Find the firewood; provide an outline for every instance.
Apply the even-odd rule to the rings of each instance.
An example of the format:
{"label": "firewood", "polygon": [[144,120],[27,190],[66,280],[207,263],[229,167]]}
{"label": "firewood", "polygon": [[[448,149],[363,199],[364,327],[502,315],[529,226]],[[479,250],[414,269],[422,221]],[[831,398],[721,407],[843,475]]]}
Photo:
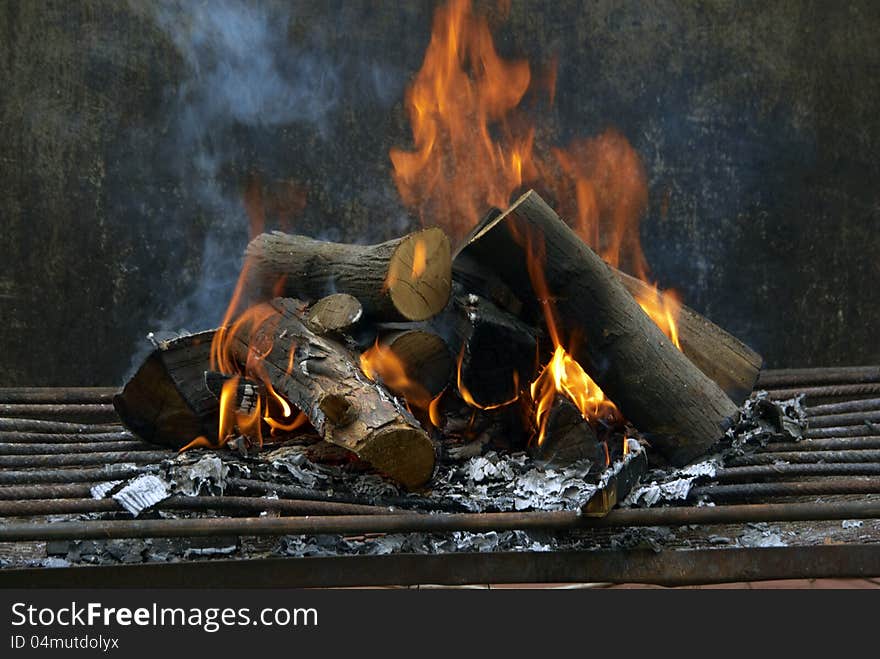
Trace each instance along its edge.
{"label": "firewood", "polygon": [[453,318],[454,338],[454,349],[457,356],[457,382],[460,394],[468,402],[480,408],[493,408],[515,400],[522,386],[527,386],[534,376],[537,365],[537,331],[511,314],[500,309],[488,300],[477,295],[468,294],[454,297],[450,312]]}
{"label": "firewood", "polygon": [[[581,339],[570,342],[569,351],[624,414],[674,464],[684,464],[702,454],[719,439],[737,413],[737,407],[721,388],[680,352],[642,310],[611,269],[557,215],[537,194],[530,190],[502,215],[477,228],[466,240],[455,259],[467,259],[497,274],[537,316],[543,306],[551,304],[562,336]],[[546,258],[539,264],[551,296],[534,291],[529,274],[529,241],[534,252],[541,246]]]}
{"label": "firewood", "polygon": [[446,341],[439,335],[426,329],[405,329],[385,333],[380,336],[379,343],[391,350],[404,366],[407,376],[422,386],[431,397],[438,396],[452,379],[454,363],[452,355]]}
{"label": "firewood", "polygon": [[434,464],[434,446],[413,416],[394,399],[382,386],[367,379],[358,366],[357,360],[344,346],[330,338],[317,335],[308,328],[301,311],[303,304],[296,300],[277,298],[268,303],[272,315],[256,327],[246,326],[229,340],[231,354],[242,367],[256,359],[262,375],[275,390],[306,415],[317,432],[324,440],[345,448],[408,488],[418,487],[430,479]]}
{"label": "firewood", "polygon": [[201,435],[212,437],[216,436],[219,401],[206,382],[205,373],[208,368],[211,343],[214,335],[214,330],[182,337],[160,343],[126,384],[121,392],[114,397],[113,404],[124,424],[142,438],[158,444],[179,448]]}
{"label": "firewood", "polygon": [[563,396],[557,395],[548,413],[545,435],[541,443],[534,442],[529,448],[530,456],[550,467],[562,467],[581,460],[589,460],[591,464],[590,471],[595,473],[603,470],[606,465],[606,448],[599,440],[593,428],[571,401]]}
{"label": "firewood", "polygon": [[353,296],[343,293],[335,293],[322,298],[309,307],[306,321],[309,328],[317,334],[323,334],[349,331],[361,318],[363,314],[363,308],[359,301]]}
{"label": "firewood", "polygon": [[[700,370],[717,384],[738,405],[742,405],[753,391],[763,364],[763,357],[736,338],[687,306],[682,304],[677,321],[678,336],[682,351]],[[642,281],[618,270],[613,271],[632,295],[637,298],[654,294],[649,285]]]}
{"label": "firewood", "polygon": [[283,295],[315,300],[333,293],[346,293],[355,297],[363,305],[364,314],[375,320],[424,320],[441,311],[448,302],[451,285],[450,243],[445,233],[437,228],[430,228],[376,245],[354,245],[333,243],[277,232],[260,234],[251,242],[246,249],[248,288],[262,299]]}
{"label": "firewood", "polygon": [[[741,405],[750,395],[754,388],[763,363],[761,355],[715,324],[686,305],[682,305],[677,320],[678,336],[682,351],[700,370],[717,384],[737,405]],[[484,295],[505,310],[517,315],[521,313],[523,303],[504,279],[483,264],[467,258],[456,258],[453,262],[453,279],[467,290]],[[641,298],[657,295],[662,302],[666,294],[661,291],[655,292],[649,284],[612,267],[614,273],[634,297]],[[499,216],[500,211],[488,213],[475,232]],[[531,295],[530,289],[522,294]]]}

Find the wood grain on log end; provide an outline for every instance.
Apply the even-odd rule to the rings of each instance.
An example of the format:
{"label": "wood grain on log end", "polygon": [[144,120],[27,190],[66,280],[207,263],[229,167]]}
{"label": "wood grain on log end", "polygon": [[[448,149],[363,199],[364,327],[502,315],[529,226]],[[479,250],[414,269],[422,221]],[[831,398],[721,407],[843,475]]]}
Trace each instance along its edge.
{"label": "wood grain on log end", "polygon": [[386,282],[387,289],[393,305],[404,318],[413,321],[425,320],[439,313],[447,304],[451,291],[451,248],[449,240],[445,233],[438,228],[429,228],[409,235],[403,238],[397,247],[390,261]]}

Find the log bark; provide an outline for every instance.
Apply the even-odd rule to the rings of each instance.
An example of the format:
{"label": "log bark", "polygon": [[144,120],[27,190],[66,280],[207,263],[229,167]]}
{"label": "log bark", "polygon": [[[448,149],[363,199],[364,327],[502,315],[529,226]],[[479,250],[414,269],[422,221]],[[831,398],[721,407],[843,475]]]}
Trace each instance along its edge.
{"label": "log bark", "polygon": [[[677,321],[678,335],[682,351],[700,370],[722,388],[735,404],[742,405],[754,389],[763,363],[761,355],[715,324],[686,305],[682,305]],[[516,315],[521,314],[523,303],[520,299],[521,291],[513,291],[509,282],[483,264],[467,258],[455,258],[453,264],[453,279],[467,290],[486,296],[501,308]],[[635,298],[657,295],[662,299],[665,295],[662,291],[657,293],[646,283],[615,268],[610,268]],[[477,228],[475,232],[496,218],[498,214],[489,214]],[[532,294],[529,288],[525,295]]]}
{"label": "log bark", "polygon": [[[756,384],[763,362],[761,355],[715,324],[685,305],[682,305],[677,321],[678,335],[682,351],[700,370],[717,384],[739,407],[750,396]],[[636,298],[646,295],[654,295],[652,287],[638,279],[615,269],[614,272],[630,293]]]}
{"label": "log bark", "polygon": [[248,327],[231,339],[231,350],[237,362],[254,370],[256,352],[260,371],[276,391],[307,416],[313,427],[323,439],[351,451],[380,471],[411,489],[423,485],[432,475],[435,455],[432,442],[413,416],[379,385],[369,380],[361,371],[354,356],[343,346],[330,338],[319,336],[308,328],[300,312],[301,304],[295,300],[278,298],[269,303],[275,313],[258,327]]}
{"label": "log bark", "polygon": [[[722,389],[678,350],[642,310],[611,269],[556,214],[538,195],[531,190],[500,216],[477,228],[467,239],[455,259],[467,259],[493,271],[515,291],[533,291],[519,297],[537,315],[542,303],[552,302],[559,328],[566,340],[578,334],[582,340],[571,342],[571,353],[622,412],[674,464],[684,464],[704,453],[719,439],[737,413],[737,407]],[[542,266],[551,299],[534,292],[528,272],[529,255],[525,237],[530,235],[533,249],[542,243],[546,255]]]}
{"label": "log bark", "polygon": [[451,286],[451,264],[449,239],[439,228],[431,228],[376,245],[350,245],[315,240],[307,237],[274,232],[259,235],[246,247],[248,288],[263,300],[279,295],[315,300],[333,293],[344,293],[354,296],[362,305],[365,314],[375,320],[424,320],[441,311],[448,302]]}
{"label": "log bark", "polygon": [[456,381],[460,394],[465,401],[480,408],[492,408],[509,403],[517,397],[520,388],[527,385],[535,376],[538,358],[537,331],[511,314],[499,308],[488,300],[477,295],[468,294],[454,297],[450,311],[454,333],[453,345],[457,366]]}
{"label": "log bark", "polygon": [[219,401],[206,383],[205,374],[209,366],[210,347],[215,331],[207,331],[163,342],[152,352],[119,394],[114,397],[113,404],[124,424],[143,439],[174,448],[180,448],[200,435],[216,438]]}

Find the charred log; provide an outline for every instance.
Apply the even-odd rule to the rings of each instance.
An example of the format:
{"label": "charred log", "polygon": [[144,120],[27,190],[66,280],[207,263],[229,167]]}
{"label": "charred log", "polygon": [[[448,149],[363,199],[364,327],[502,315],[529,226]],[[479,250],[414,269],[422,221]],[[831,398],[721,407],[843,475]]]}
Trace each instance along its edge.
{"label": "charred log", "polygon": [[606,448],[599,440],[595,431],[572,402],[563,396],[557,396],[548,413],[546,428],[542,442],[531,445],[529,452],[532,457],[552,467],[564,466],[587,459],[591,464],[590,471],[597,474],[605,468],[607,455]]}
{"label": "charred log", "polygon": [[475,294],[455,296],[451,309],[455,337],[454,348],[457,358],[457,383],[461,396],[471,404],[484,409],[500,406],[515,400],[521,388],[533,379],[537,365],[537,331],[511,314],[499,308],[488,300]]}

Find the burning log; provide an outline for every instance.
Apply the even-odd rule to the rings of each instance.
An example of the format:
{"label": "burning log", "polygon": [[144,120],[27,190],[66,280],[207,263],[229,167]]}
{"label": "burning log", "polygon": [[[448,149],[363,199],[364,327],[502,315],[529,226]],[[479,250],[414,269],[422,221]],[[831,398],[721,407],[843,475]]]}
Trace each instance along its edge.
{"label": "burning log", "polygon": [[448,346],[441,336],[426,329],[404,329],[385,333],[378,340],[379,345],[391,350],[404,369],[407,377],[420,385],[431,398],[440,394],[450,382],[453,372],[454,362]]}
{"label": "burning log", "polygon": [[265,300],[279,294],[314,299],[338,292],[354,296],[362,304],[364,314],[376,320],[424,320],[440,312],[447,304],[451,288],[451,263],[449,238],[439,228],[431,228],[376,245],[348,245],[315,240],[307,237],[276,232],[258,235],[248,246],[246,251],[249,286]]}
{"label": "burning log", "polygon": [[483,409],[498,407],[511,402],[517,398],[521,384],[527,383],[535,375],[537,352],[536,330],[509,313],[500,309],[485,298],[470,294],[454,297],[452,307],[453,323],[456,340],[454,348],[458,357],[457,385],[462,398],[470,404]]}
{"label": "burning log", "polygon": [[[519,292],[535,290],[529,273],[538,267],[549,291],[519,296],[525,303],[534,298],[531,311],[538,317],[550,304],[555,312],[562,335],[582,337],[568,349],[630,421],[676,464],[684,464],[702,454],[718,440],[737,412],[737,408],[724,391],[679,351],[639,306],[608,265],[585,244],[533,190],[520,198],[509,210],[474,230],[455,258],[478,263]],[[535,246],[542,246],[546,257],[543,263],[535,263]]]}
{"label": "burning log", "polygon": [[341,333],[351,330],[363,316],[363,308],[359,301],[353,296],[343,293],[336,293],[322,298],[309,308],[306,321],[309,329],[318,334]]}
{"label": "burning log", "polygon": [[[700,370],[717,384],[737,405],[741,405],[749,396],[754,388],[763,363],[763,357],[733,336],[687,306],[681,305],[677,321],[678,336],[682,351]],[[618,270],[613,271],[631,294],[638,300],[654,295],[663,296],[662,292],[656,291],[648,284]]]}
{"label": "burning log", "polygon": [[237,364],[253,367],[255,359],[259,364],[259,372],[269,386],[306,415],[317,432],[324,440],[345,448],[408,488],[418,487],[430,479],[434,464],[434,446],[413,416],[378,385],[366,378],[346,348],[330,338],[319,336],[309,329],[300,310],[302,306],[297,300],[278,298],[266,304],[270,313],[263,322],[243,325],[241,332],[229,337],[229,349]]}
{"label": "burning log", "polygon": [[[682,352],[706,375],[716,383],[737,405],[741,405],[753,391],[763,363],[761,355],[692,309],[682,304],[676,319],[678,337]],[[505,310],[514,314],[521,313],[523,303],[505,280],[485,265],[465,257],[455,257],[453,264],[453,278],[466,289],[486,296]],[[667,306],[665,299],[667,294],[638,279],[611,267],[611,269],[635,299],[655,299],[661,308]],[[500,215],[500,211],[488,215],[474,231],[473,235]],[[522,294],[531,295],[531,289],[526,289]]]}
{"label": "burning log", "polygon": [[206,382],[205,374],[207,370],[214,331],[207,331],[163,342],[148,357],[120,393],[113,398],[113,405],[124,424],[142,438],[152,442],[179,449],[199,435],[217,436],[218,400]]}
{"label": "burning log", "polygon": [[589,460],[592,464],[590,471],[598,472],[605,468],[608,456],[605,446],[600,442],[594,429],[572,402],[561,395],[557,395],[549,411],[545,434],[541,442],[531,446],[529,452],[532,457],[552,467],[568,465],[581,460]]}

